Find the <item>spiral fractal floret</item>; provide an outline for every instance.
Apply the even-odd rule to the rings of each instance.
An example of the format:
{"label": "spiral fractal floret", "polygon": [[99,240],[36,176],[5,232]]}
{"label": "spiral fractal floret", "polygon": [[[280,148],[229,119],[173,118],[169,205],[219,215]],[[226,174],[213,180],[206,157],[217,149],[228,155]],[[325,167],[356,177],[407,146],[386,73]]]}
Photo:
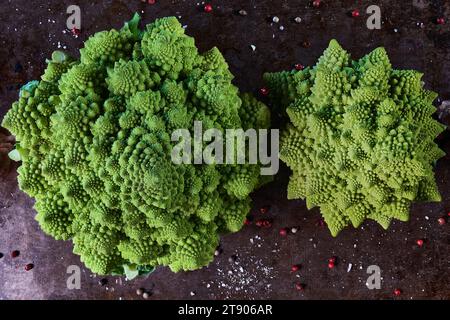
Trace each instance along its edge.
{"label": "spiral fractal floret", "polygon": [[403,221],[409,220],[409,209],[412,201],[440,201],[441,199],[434,177],[433,166],[444,154],[433,140],[444,130],[444,126],[432,118],[435,108],[432,104],[437,95],[423,88],[420,72],[413,70],[393,70],[386,51],[379,47],[359,60],[353,61],[350,55],[333,39],[314,67],[298,71],[284,71],[265,75],[274,103],[287,112],[291,122],[282,135],[280,157],[293,171],[288,187],[288,199],[305,199],[309,209],[318,206],[333,236],[350,224],[357,228],[366,219],[373,219],[386,229],[394,218]]}
{"label": "spiral fractal floret", "polygon": [[161,18],[146,26],[144,32],[137,27],[140,19],[137,15],[121,29],[98,32],[86,40],[78,61],[59,51],[54,52],[40,81],[31,81],[20,90],[20,96],[1,123],[16,136],[22,161],[19,171],[19,187],[36,199],[37,220],[44,231],[56,239],[73,240],[74,251],[93,272],[100,274],[124,273],[124,266],[143,267],[165,265],[175,271],[199,269],[211,262],[221,233],[239,231],[251,206],[249,193],[261,184],[260,165],[176,164],[171,161],[172,142],[171,132],[183,128],[192,132],[194,121],[202,121],[204,127],[223,130],[230,128],[268,128],[270,120],[268,108],[246,93],[241,95],[231,82],[233,78],[223,57],[216,47],[202,54],[175,17]]}

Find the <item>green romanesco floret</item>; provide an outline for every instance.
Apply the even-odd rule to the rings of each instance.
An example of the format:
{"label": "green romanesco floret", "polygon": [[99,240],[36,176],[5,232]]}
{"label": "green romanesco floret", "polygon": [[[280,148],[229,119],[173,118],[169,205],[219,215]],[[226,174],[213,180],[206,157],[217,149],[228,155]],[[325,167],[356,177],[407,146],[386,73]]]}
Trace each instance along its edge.
{"label": "green romanesco floret", "polygon": [[144,31],[138,30],[139,16],[136,16],[121,29],[98,32],[87,40],[78,61],[59,51],[54,53],[40,81],[32,81],[20,90],[20,96],[3,120],[3,126],[16,135],[23,165],[19,168],[20,188],[36,199],[37,220],[44,231],[57,239],[73,240],[74,250],[90,270],[100,274],[111,274],[126,269],[147,269],[151,266],[164,265],[175,271],[198,269],[211,262],[221,233],[239,231],[250,208],[249,193],[261,184],[259,165],[238,166],[215,164],[175,164],[170,157],[174,144],[170,136],[175,129],[186,129],[193,133],[194,121],[202,121],[204,128],[216,128],[223,131],[229,128],[268,128],[270,121],[269,109],[248,94],[241,95],[231,82],[233,78],[223,57],[216,47],[200,55],[192,37],[187,36],[175,17],[162,18],[148,25]]}
{"label": "green romanesco floret", "polygon": [[412,201],[440,201],[440,195],[434,177],[433,166],[444,153],[433,140],[445,127],[433,119],[431,115],[436,111],[431,102],[437,97],[435,93],[424,89],[421,80],[422,74],[413,70],[393,70],[387,54],[383,48],[378,48],[359,60],[353,61],[343,48],[333,39],[314,67],[296,71],[265,74],[274,103],[286,110],[291,122],[282,135],[280,157],[293,170],[288,187],[288,199],[306,198],[308,208],[319,206],[333,237],[349,224],[358,227],[365,219],[373,219],[387,229],[393,218],[406,222],[409,218],[409,208]]}

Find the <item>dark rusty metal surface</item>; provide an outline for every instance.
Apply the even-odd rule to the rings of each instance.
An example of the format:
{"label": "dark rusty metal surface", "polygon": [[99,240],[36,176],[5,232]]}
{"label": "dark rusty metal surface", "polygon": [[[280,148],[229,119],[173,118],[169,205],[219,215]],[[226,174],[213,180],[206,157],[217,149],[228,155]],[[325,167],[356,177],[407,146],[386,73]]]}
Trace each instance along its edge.
{"label": "dark rusty metal surface", "polygon": [[[450,299],[449,224],[441,226],[436,221],[450,210],[450,159],[444,158],[437,163],[436,175],[443,202],[413,205],[410,223],[394,222],[387,232],[373,222],[366,222],[361,229],[347,229],[333,239],[326,228],[316,225],[320,215],[318,210],[306,211],[304,201],[286,201],[287,168],[283,167],[273,183],[253,194],[255,205],[253,211],[255,218],[273,218],[273,228],[261,229],[252,224],[236,234],[224,236],[221,243],[223,251],[208,267],[198,271],[175,274],[161,267],[148,277],[127,282],[121,277],[107,277],[108,283],[102,287],[71,251],[71,242],[56,241],[42,233],[34,219],[33,200],[19,190],[16,181],[16,166],[2,156],[0,183],[0,251],[5,255],[0,260],[0,299],[142,299],[134,292],[142,286],[152,292],[150,299],[232,299],[236,298],[253,299],[392,299],[395,287],[403,292],[397,299]],[[438,25],[434,22],[437,16],[450,16],[450,3],[446,1],[421,1],[425,6],[414,6],[412,1],[373,0],[369,1],[322,1],[323,5],[317,9],[310,6],[309,1],[236,1],[210,1],[214,7],[213,13],[203,13],[201,1],[158,1],[153,6],[139,1],[76,1],[82,12],[82,33],[77,39],[65,29],[66,9],[73,1],[3,0],[0,4],[0,119],[16,98],[20,84],[39,77],[51,52],[61,47],[75,55],[87,36],[95,32],[113,27],[118,28],[137,11],[141,13],[145,24],[156,18],[169,15],[180,16],[188,34],[194,36],[201,51],[216,46],[223,52],[235,77],[235,83],[244,91],[258,92],[263,72],[289,69],[296,63],[307,65],[314,63],[331,38],[335,38],[357,58],[378,46],[385,46],[395,68],[413,68],[423,71],[427,87],[439,93],[441,100],[450,97],[450,24]],[[371,3],[381,6],[383,22],[381,30],[368,30],[365,23],[368,16],[364,11]],[[368,275],[365,270],[371,265],[379,265],[382,278],[381,289],[369,290],[365,284]],[[81,266],[81,289],[69,290],[66,285],[68,265]],[[279,228],[298,226],[298,232],[281,238]],[[450,152],[448,136],[439,141],[445,152]],[[337,256],[336,268],[328,269],[328,257]],[[361,13],[359,18],[350,18],[348,12],[357,7]],[[271,205],[267,214],[255,213],[264,205]],[[305,283],[305,289],[299,293],[294,286],[296,282]],[[292,264],[301,264],[300,272],[290,273]],[[10,258],[11,250],[21,250],[18,258]],[[28,262],[36,265],[29,272],[23,269]],[[416,239],[426,239],[422,248],[416,245]],[[281,21],[276,24],[269,22],[275,14]],[[241,9],[248,11],[245,17],[236,13]],[[303,18],[299,25],[293,21],[296,16]],[[231,255],[237,255],[236,261],[228,261]],[[351,262],[352,270],[346,272]]]}

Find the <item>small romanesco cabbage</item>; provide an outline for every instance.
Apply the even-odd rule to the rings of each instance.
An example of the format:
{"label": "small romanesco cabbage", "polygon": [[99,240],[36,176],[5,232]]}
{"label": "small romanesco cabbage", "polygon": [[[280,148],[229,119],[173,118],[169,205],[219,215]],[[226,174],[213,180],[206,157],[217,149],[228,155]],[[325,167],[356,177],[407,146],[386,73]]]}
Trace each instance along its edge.
{"label": "small romanesco cabbage", "polygon": [[315,67],[297,71],[264,74],[275,102],[286,110],[291,122],[282,136],[280,157],[293,171],[288,188],[288,199],[306,198],[307,208],[319,206],[333,237],[350,224],[357,228],[365,219],[373,219],[386,229],[393,218],[406,222],[409,218],[409,208],[412,201],[440,201],[440,195],[434,179],[433,165],[445,153],[432,141],[445,128],[431,117],[435,110],[432,103],[437,94],[422,88],[421,73],[413,70],[393,70],[384,48],[379,48],[357,61],[350,60],[350,55],[333,39]]}
{"label": "small romanesco cabbage", "polygon": [[57,239],[72,239],[75,251],[93,272],[101,274],[124,273],[123,267],[169,266],[173,271],[198,269],[212,261],[221,233],[239,231],[251,206],[249,194],[261,183],[259,165],[176,165],[171,160],[172,147],[171,134],[175,129],[185,128],[192,131],[194,120],[202,120],[204,126],[221,129],[230,128],[268,128],[270,120],[269,109],[248,94],[241,95],[231,81],[233,77],[217,47],[199,55],[193,39],[187,35],[175,17],[162,18],[148,25],[144,31],[138,30],[139,16],[137,15],[120,30],[101,31],[89,38],[80,52],[80,59],[76,60],[61,52],[54,52],[40,81],[32,81],[20,89],[20,96],[3,120],[3,126],[15,134],[23,162],[19,170],[19,186],[36,200],[37,220],[44,231]]}

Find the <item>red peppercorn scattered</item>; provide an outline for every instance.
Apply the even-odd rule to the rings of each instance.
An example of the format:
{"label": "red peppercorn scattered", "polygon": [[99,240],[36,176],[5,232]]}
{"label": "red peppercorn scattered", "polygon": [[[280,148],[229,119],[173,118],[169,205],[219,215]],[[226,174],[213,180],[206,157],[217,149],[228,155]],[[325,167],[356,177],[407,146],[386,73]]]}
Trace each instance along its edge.
{"label": "red peppercorn scattered", "polygon": [[285,236],[287,236],[287,229],[286,228],[282,228],[279,230],[279,234],[284,237]]}
{"label": "red peppercorn scattered", "polygon": [[15,250],[11,252],[11,257],[14,258],[18,257],[20,255],[20,251],[19,250]]}
{"label": "red peppercorn scattered", "polygon": [[270,207],[268,206],[263,206],[265,207],[261,207],[259,210],[261,214],[264,214],[268,212]]}
{"label": "red peppercorn scattered", "polygon": [[332,257],[328,259],[329,264],[330,263],[334,263],[333,264],[336,262],[336,258],[334,257]]}
{"label": "red peppercorn scattered", "polygon": [[304,285],[301,283],[297,282],[295,285],[296,290],[301,291],[305,290],[304,289]]}
{"label": "red peppercorn scattered", "polygon": [[353,18],[354,17],[359,17],[360,15],[360,13],[358,9],[354,9],[351,14]]}
{"label": "red peppercorn scattered", "polygon": [[316,8],[320,7],[321,3],[321,0],[314,0],[312,3],[313,7],[317,7]]}
{"label": "red peppercorn scattered", "polygon": [[269,92],[270,91],[266,88],[264,87],[260,89],[260,93],[263,95],[267,95]]}
{"label": "red peppercorn scattered", "polygon": [[329,269],[333,269],[335,267],[335,263],[333,262],[328,262],[328,267]]}
{"label": "red peppercorn scattered", "polygon": [[445,218],[442,217],[438,219],[438,221],[439,225],[443,225],[447,223],[446,222]]}
{"label": "red peppercorn scattered", "polygon": [[212,12],[213,10],[213,8],[211,4],[205,4],[204,9],[205,12],[208,13]]}
{"label": "red peppercorn scattered", "polygon": [[81,33],[80,29],[78,29],[74,27],[74,28],[71,29],[71,33],[75,36],[81,35],[79,34]]}
{"label": "red peppercorn scattered", "polygon": [[420,247],[422,247],[424,243],[424,240],[422,239],[418,239],[416,242],[416,244]]}
{"label": "red peppercorn scattered", "polygon": [[436,23],[440,25],[446,24],[445,23],[445,19],[442,17],[440,17],[436,19]]}
{"label": "red peppercorn scattered", "polygon": [[448,212],[447,215],[448,216],[450,217],[450,212]]}
{"label": "red peppercorn scattered", "polygon": [[261,227],[268,228],[272,226],[272,223],[268,220],[264,219],[260,219],[255,222],[255,224],[257,227]]}
{"label": "red peppercorn scattered", "polygon": [[25,268],[26,271],[29,271],[34,268],[34,264],[30,263],[26,265]]}
{"label": "red peppercorn scattered", "polygon": [[264,220],[263,223],[263,227],[268,228],[269,228],[273,225],[272,224],[269,220]]}
{"label": "red peppercorn scattered", "polygon": [[294,65],[295,69],[299,71],[304,70],[305,67],[303,67],[305,66],[299,63],[298,63]]}
{"label": "red peppercorn scattered", "polygon": [[402,292],[400,289],[396,288],[393,292],[395,296],[400,296]]}
{"label": "red peppercorn scattered", "polygon": [[155,4],[156,2],[156,0],[147,0],[147,3],[151,5]]}
{"label": "red peppercorn scattered", "polygon": [[306,40],[302,42],[302,46],[305,48],[307,48],[311,47],[311,45],[310,41]]}
{"label": "red peppercorn scattered", "polygon": [[251,224],[251,220],[247,218],[244,220],[244,225],[250,225]]}
{"label": "red peppercorn scattered", "polygon": [[298,265],[292,265],[291,268],[291,272],[297,272],[300,268],[300,266]]}

